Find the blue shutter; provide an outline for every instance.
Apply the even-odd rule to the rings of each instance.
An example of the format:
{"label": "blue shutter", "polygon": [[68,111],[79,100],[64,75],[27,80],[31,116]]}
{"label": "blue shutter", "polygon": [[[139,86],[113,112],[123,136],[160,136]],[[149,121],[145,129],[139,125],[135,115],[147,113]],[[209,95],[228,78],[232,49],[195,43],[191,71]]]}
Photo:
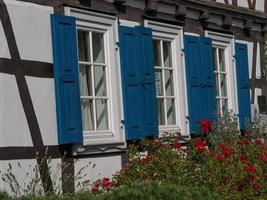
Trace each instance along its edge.
{"label": "blue shutter", "polygon": [[152,29],[147,28],[143,27],[137,27],[139,35],[140,42],[140,50],[139,52],[141,64],[140,66],[141,74],[140,72],[141,84],[142,88],[141,89],[143,93],[143,100],[142,107],[143,105],[142,113],[145,117],[143,124],[144,128],[143,137],[154,135],[158,135],[158,125],[156,95],[155,76],[154,72],[153,53]]}
{"label": "blue shutter", "polygon": [[204,37],[200,37],[200,44],[201,48],[200,53],[202,68],[202,77],[203,75],[202,82],[202,88],[204,93],[203,95],[203,99],[202,106],[204,109],[202,119],[210,120],[214,121],[216,114],[216,100],[215,95],[216,97],[216,92],[214,76],[214,68],[213,57],[212,46],[212,42],[211,38]]}
{"label": "blue shutter", "polygon": [[123,93],[124,105],[124,120],[126,136],[126,140],[141,139],[147,136],[150,136],[157,133],[157,129],[156,100],[153,66],[152,45],[152,37],[151,30],[146,28],[135,28],[120,26],[119,30],[121,66],[122,78]]}
{"label": "blue shutter", "polygon": [[79,142],[82,143],[82,122],[81,118],[80,97],[79,87],[78,70],[78,66],[76,40],[76,21],[74,17],[65,16],[59,15],[51,15],[52,40],[53,46],[54,73],[56,96],[56,101],[58,133],[58,138],[59,144],[63,144]]}
{"label": "blue shutter", "polygon": [[215,115],[216,108],[215,95],[215,84],[213,72],[212,42],[210,38],[186,35],[184,36],[185,46],[185,56],[186,70],[187,86],[188,100],[189,114],[190,132],[193,133],[200,132],[199,120],[205,119],[209,120],[213,120]]}
{"label": "blue shutter", "polygon": [[236,65],[237,83],[238,93],[238,97],[239,115],[240,129],[242,129],[246,128],[246,122],[251,119],[250,98],[250,88],[249,77],[248,62],[248,58],[247,45],[245,44],[236,43],[235,46]]}

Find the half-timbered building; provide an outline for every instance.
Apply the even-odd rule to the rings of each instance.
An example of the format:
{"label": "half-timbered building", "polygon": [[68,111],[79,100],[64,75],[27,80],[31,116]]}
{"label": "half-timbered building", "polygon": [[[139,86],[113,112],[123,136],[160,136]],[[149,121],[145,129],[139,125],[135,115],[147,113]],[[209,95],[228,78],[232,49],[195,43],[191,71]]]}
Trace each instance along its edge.
{"label": "half-timbered building", "polygon": [[[110,177],[120,169],[126,160],[125,152],[130,141],[157,136],[164,132],[174,132],[179,131],[186,140],[199,131],[198,121],[202,119],[215,120],[215,113],[223,114],[230,111],[238,115],[240,129],[245,129],[247,120],[253,119],[255,115],[260,115],[265,123],[267,86],[266,82],[265,39],[267,32],[267,0],[261,0],[56,0],[0,0],[0,168],[1,174],[11,170],[22,188],[31,182],[35,166],[40,178],[40,186],[46,192],[57,188],[64,193],[81,190],[80,184],[86,180],[93,181],[102,177]],[[0,190],[11,191],[8,181],[0,180]]]}

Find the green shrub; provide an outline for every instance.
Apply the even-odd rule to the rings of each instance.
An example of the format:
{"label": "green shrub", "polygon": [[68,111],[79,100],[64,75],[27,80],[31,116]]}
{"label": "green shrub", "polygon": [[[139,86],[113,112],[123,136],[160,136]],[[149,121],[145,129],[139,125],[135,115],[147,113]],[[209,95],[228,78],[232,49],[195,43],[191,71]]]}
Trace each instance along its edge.
{"label": "green shrub", "polygon": [[[167,200],[165,199],[172,200],[214,200],[219,199],[219,195],[215,193],[210,192],[206,189],[202,187],[197,188],[197,187],[190,188],[190,187],[179,186],[174,184],[167,183],[153,182],[146,182],[142,183],[133,183],[126,186],[122,186],[111,191],[106,192],[97,194],[83,193],[78,194],[71,196],[65,196],[61,197],[59,196],[37,197],[30,197],[30,196],[18,198],[17,200],[88,200],[140,200],[138,199],[147,200]],[[12,198],[7,196],[6,194],[2,194],[7,198],[4,200],[11,200]]]}
{"label": "green shrub", "polygon": [[[207,119],[202,121],[203,133],[188,143],[186,149],[181,148],[181,144],[179,144],[179,136],[165,137],[154,141],[150,140],[141,141],[139,144],[130,146],[128,154],[129,156],[129,162],[114,178],[118,185],[128,185],[134,181],[141,183],[145,181],[158,181],[167,183],[171,182],[177,185],[181,185],[189,187],[200,187],[202,186],[221,195],[221,199],[267,199],[267,146],[261,140],[264,135],[260,133],[258,138],[256,132],[261,130],[254,125],[255,131],[251,130],[252,126],[241,135],[237,127],[237,123],[234,117],[219,121],[213,130],[210,124]],[[141,156],[139,152],[146,152],[146,155]]]}

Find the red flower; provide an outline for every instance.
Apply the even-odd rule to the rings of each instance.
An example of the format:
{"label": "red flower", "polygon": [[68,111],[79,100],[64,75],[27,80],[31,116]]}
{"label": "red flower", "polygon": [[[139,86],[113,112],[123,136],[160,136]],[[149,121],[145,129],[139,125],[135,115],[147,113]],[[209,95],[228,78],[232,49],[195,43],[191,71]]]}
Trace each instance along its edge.
{"label": "red flower", "polygon": [[178,137],[181,136],[181,132],[177,131],[176,133],[176,137],[177,135]]}
{"label": "red flower", "polygon": [[207,133],[206,134],[212,131],[212,121],[208,120],[200,120],[199,123],[203,133]]}
{"label": "red flower", "polygon": [[104,178],[102,185],[103,188],[107,190],[108,190],[112,187],[112,183],[109,178]]}
{"label": "red flower", "polygon": [[92,187],[94,188],[91,188],[91,192],[94,193],[100,192],[98,191],[100,190],[96,187]]}
{"label": "red flower", "polygon": [[228,155],[232,152],[231,151],[229,148],[225,147],[222,149],[224,155]]}
{"label": "red flower", "polygon": [[148,163],[151,159],[151,157],[149,156],[145,156],[140,160],[144,163]]}
{"label": "red flower", "polygon": [[160,145],[161,143],[159,139],[155,139],[157,140],[154,140],[155,145]]}
{"label": "red flower", "polygon": [[239,185],[238,184],[234,184],[231,186],[233,190],[238,190],[239,189]]}
{"label": "red flower", "polygon": [[220,154],[216,156],[216,159],[219,161],[224,161],[225,160],[225,156],[221,154]]}
{"label": "red flower", "polygon": [[248,160],[246,156],[244,155],[240,155],[240,157],[239,157],[241,162],[244,163],[248,163]]}
{"label": "red flower", "polygon": [[225,146],[225,144],[220,144],[219,146],[222,150]]}
{"label": "red flower", "polygon": [[203,152],[205,149],[206,141],[204,140],[199,139],[201,138],[196,138],[194,142],[194,144],[198,150],[198,151]]}
{"label": "red flower", "polygon": [[258,138],[255,142],[255,144],[260,145],[262,145],[263,144],[261,140],[259,139]]}
{"label": "red flower", "polygon": [[255,171],[255,167],[252,165],[247,165],[246,170],[250,173],[254,172]]}
{"label": "red flower", "polygon": [[249,141],[248,140],[243,140],[237,143],[241,145],[245,145],[249,144]]}
{"label": "red flower", "polygon": [[265,163],[267,163],[267,153],[259,153],[261,154],[257,154],[257,157],[261,159],[263,159],[261,160]]}
{"label": "red flower", "polygon": [[252,186],[255,191],[260,190],[262,187],[262,185],[255,183],[253,183]]}
{"label": "red flower", "polygon": [[180,149],[182,146],[177,140],[175,143],[175,147],[176,149]]}
{"label": "red flower", "polygon": [[241,133],[242,136],[247,137],[249,136],[249,132],[246,130],[242,130]]}

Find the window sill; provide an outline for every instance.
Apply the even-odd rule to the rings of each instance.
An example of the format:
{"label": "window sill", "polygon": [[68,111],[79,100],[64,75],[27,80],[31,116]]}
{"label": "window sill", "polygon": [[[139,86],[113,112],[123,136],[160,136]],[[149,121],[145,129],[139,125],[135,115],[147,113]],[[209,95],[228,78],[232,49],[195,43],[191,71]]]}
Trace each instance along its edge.
{"label": "window sill", "polygon": [[125,152],[127,148],[127,146],[126,142],[118,142],[114,143],[114,142],[112,143],[98,144],[86,145],[78,144],[74,144],[72,147],[72,155],[75,156],[85,155],[98,154],[114,153]]}

